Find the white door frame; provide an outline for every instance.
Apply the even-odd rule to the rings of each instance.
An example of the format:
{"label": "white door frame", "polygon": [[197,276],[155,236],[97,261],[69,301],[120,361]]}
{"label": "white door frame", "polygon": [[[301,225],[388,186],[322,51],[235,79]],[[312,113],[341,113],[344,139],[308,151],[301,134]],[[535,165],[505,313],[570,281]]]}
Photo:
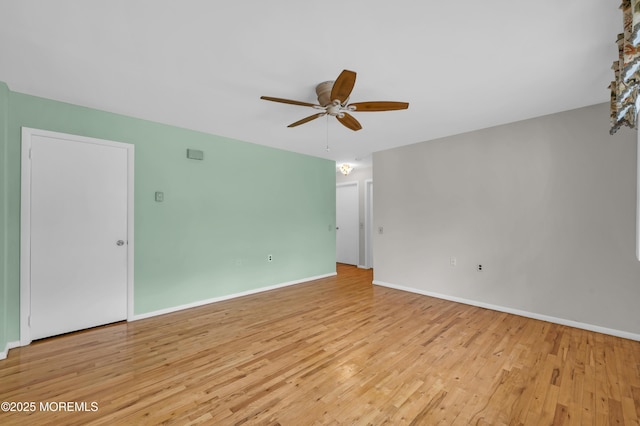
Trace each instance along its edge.
{"label": "white door frame", "polygon": [[358,221],[357,219],[356,227],[357,231],[356,236],[356,251],[355,255],[356,259],[356,267],[360,262],[360,221],[359,217],[360,213],[359,202],[359,181],[353,181],[351,182],[347,182],[336,184],[336,188],[340,187],[351,186],[355,186],[356,190],[357,197],[356,202]]}
{"label": "white door frame", "polygon": [[364,230],[365,252],[365,268],[370,270],[373,266],[372,234],[373,218],[373,179],[366,179],[365,182],[364,205]]}
{"label": "white door frame", "polygon": [[31,167],[30,154],[33,136],[39,136],[63,139],[85,143],[104,145],[126,149],[127,155],[127,238],[128,242],[127,251],[127,320],[132,321],[134,313],[133,309],[134,261],[134,145],[125,143],[67,134],[30,128],[22,127],[21,178],[21,240],[20,259],[20,345],[24,346],[31,343],[30,317],[31,313],[31,276],[30,271],[31,255]]}

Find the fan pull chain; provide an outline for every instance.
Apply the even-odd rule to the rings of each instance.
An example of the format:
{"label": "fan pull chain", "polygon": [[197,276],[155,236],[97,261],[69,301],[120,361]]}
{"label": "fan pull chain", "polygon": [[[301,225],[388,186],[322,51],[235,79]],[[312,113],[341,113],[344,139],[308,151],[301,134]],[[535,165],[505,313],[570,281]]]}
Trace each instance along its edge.
{"label": "fan pull chain", "polygon": [[329,115],[326,115],[326,152],[330,152],[329,141]]}

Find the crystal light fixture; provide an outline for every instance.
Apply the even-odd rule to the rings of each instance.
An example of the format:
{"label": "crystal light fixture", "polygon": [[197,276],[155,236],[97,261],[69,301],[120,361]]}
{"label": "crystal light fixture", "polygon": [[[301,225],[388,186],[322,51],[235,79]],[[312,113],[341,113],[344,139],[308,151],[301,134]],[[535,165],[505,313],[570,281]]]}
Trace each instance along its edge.
{"label": "crystal light fixture", "polygon": [[344,175],[347,176],[353,169],[353,168],[350,164],[346,163],[343,163],[339,168],[340,172]]}

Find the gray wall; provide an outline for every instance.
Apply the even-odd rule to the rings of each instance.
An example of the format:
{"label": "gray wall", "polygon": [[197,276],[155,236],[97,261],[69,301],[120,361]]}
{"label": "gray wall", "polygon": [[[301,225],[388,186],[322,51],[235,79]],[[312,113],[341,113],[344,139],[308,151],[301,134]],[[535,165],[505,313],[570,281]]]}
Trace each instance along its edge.
{"label": "gray wall", "polygon": [[372,167],[360,168],[362,167],[355,167],[349,175],[345,176],[340,172],[337,172],[336,177],[336,184],[358,182],[359,200],[359,260],[358,266],[365,266],[365,231],[364,227],[365,221],[365,189],[366,191],[365,181],[372,178]]}
{"label": "gray wall", "polygon": [[[373,158],[374,200],[374,229],[383,225],[384,234],[374,234],[375,283],[399,286],[424,294],[434,293],[452,298],[565,320],[640,336],[640,263],[636,257],[636,238],[637,132],[622,128],[614,137],[609,135],[608,104],[593,106],[376,153]],[[457,266],[450,266],[450,257],[457,257]],[[483,272],[476,271],[476,264],[483,264]]]}

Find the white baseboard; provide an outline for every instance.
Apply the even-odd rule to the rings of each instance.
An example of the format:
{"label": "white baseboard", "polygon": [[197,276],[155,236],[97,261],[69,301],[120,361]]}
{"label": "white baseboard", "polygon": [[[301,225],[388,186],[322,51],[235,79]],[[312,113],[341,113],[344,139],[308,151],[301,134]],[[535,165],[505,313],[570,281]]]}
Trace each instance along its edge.
{"label": "white baseboard", "polygon": [[127,321],[134,321],[166,314],[213,303],[263,292],[272,290],[284,287],[308,282],[337,275],[337,272],[326,274],[287,282],[274,285],[232,294],[199,301],[146,313],[135,315],[131,318]]}
{"label": "white baseboard", "polygon": [[19,341],[15,341],[17,342],[7,342],[4,351],[0,352],[0,360],[6,359],[8,355],[9,350],[17,347],[21,346]]}
{"label": "white baseboard", "polygon": [[632,340],[640,341],[640,334],[637,334],[628,332],[575,321],[521,310],[482,302],[433,292],[392,284],[377,280],[373,280],[373,284],[394,289],[400,290],[441,299],[507,313],[529,318],[596,332]]}
{"label": "white baseboard", "polygon": [[362,269],[372,269],[364,265],[357,265],[357,268]]}

